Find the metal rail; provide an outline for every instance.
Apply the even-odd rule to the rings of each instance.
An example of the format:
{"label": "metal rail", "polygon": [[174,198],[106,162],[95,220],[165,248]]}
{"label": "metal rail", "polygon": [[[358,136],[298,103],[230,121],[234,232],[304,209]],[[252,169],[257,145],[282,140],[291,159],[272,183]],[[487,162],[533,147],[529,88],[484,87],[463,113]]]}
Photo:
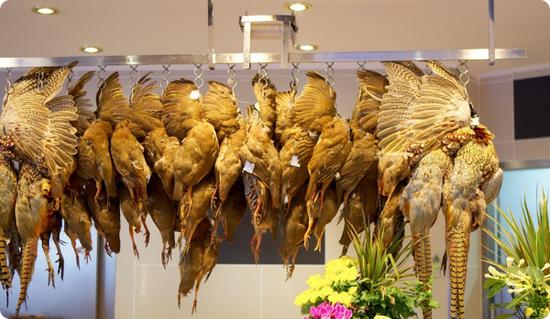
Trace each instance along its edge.
{"label": "metal rail", "polygon": [[[212,57],[210,54],[141,55],[99,56],[46,57],[8,58],[0,58],[0,68],[24,68],[46,66],[61,66],[73,61],[78,61],[79,66],[118,65],[181,65],[204,64],[240,64],[244,62],[243,53],[214,53]],[[486,48],[479,49],[438,50],[428,51],[377,51],[355,52],[288,52],[288,63],[365,62],[402,61],[407,60],[416,61],[435,60],[446,61],[467,60],[471,61],[478,60],[490,60],[490,50]],[[495,49],[495,60],[514,59],[526,58],[526,50],[519,48],[513,49]],[[250,63],[281,63],[281,53],[272,52],[270,53],[250,53]]]}

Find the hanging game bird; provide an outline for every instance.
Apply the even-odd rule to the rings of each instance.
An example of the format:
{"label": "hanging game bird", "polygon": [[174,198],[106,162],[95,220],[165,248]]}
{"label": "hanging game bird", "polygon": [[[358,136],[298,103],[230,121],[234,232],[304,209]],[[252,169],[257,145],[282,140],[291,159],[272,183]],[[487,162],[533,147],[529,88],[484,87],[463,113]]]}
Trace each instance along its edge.
{"label": "hanging game bird", "polygon": [[15,170],[11,159],[8,152],[2,150],[2,146],[0,146],[0,185],[2,185],[3,189],[0,195],[0,282],[4,288],[10,288],[12,279],[10,270],[8,264],[8,258],[6,252],[11,235],[15,230],[15,207],[17,195],[17,174]]}
{"label": "hanging game bird", "polygon": [[451,289],[451,318],[456,319],[465,319],[464,313],[465,307],[464,298],[470,237],[470,233],[481,226],[485,218],[486,205],[494,200],[498,194],[502,183],[503,171],[499,167],[499,161],[492,140],[493,136],[484,126],[480,125],[474,128],[475,138],[462,147],[455,156],[453,168],[448,179],[444,185],[443,207],[446,224],[447,252],[449,257]]}
{"label": "hanging game bird", "polygon": [[79,119],[71,95],[54,97],[61,89],[65,79],[76,63],[72,63],[64,67],[35,68],[31,70],[11,85],[4,98],[2,113],[0,117],[0,133],[5,148],[11,150],[17,157],[38,165],[45,170],[51,179],[53,197],[61,197],[64,189],[75,166],[74,156],[77,152],[77,144],[76,129],[70,123]]}

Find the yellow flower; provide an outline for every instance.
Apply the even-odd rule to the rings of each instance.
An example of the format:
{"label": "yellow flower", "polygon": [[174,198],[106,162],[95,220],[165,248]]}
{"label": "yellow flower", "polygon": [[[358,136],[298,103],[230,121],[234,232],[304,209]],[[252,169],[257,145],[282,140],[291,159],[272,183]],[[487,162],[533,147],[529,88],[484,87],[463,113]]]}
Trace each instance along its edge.
{"label": "yellow flower", "polygon": [[357,286],[353,286],[349,288],[348,291],[349,294],[354,295],[357,293],[358,288]]}
{"label": "yellow flower", "polygon": [[526,318],[527,317],[529,318],[534,312],[535,311],[531,308],[529,306],[525,311]]}
{"label": "yellow flower", "polygon": [[304,291],[303,292],[296,296],[294,303],[298,306],[301,306],[305,304],[309,301],[311,289],[310,291],[309,289]]}
{"label": "yellow flower", "polygon": [[322,278],[320,274],[315,274],[317,275],[310,276],[307,281],[307,284],[313,289],[321,289],[321,288],[330,284],[330,282],[323,278]]}
{"label": "yellow flower", "polygon": [[340,303],[346,306],[350,306],[354,298],[350,294],[346,292],[342,292],[338,293],[339,292],[335,292],[328,296],[328,300],[333,303]]}
{"label": "yellow flower", "polygon": [[326,286],[319,290],[319,293],[320,297],[324,299],[325,298],[333,293],[334,291],[330,286]]}

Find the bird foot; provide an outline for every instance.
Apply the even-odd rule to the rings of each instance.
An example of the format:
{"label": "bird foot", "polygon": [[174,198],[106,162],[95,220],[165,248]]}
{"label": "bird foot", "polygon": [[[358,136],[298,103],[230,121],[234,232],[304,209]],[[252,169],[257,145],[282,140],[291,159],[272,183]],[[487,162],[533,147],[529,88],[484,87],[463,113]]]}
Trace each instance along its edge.
{"label": "bird foot", "polygon": [[84,254],[84,259],[87,265],[89,262],[90,260],[91,262],[91,258],[90,251],[86,250]]}
{"label": "bird foot", "polygon": [[104,248],[106,252],[109,257],[112,257],[112,251],[107,241],[104,246]]}
{"label": "bird foot", "polygon": [[64,259],[60,254],[58,258],[56,261],[56,262],[58,265],[57,274],[61,276],[61,280],[65,279],[64,278]]}

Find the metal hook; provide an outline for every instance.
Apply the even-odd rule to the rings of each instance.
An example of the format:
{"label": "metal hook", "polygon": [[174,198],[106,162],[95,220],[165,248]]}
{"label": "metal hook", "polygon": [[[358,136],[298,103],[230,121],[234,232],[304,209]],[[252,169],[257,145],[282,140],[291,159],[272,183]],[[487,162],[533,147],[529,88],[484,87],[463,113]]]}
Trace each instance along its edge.
{"label": "metal hook", "polygon": [[366,71],[365,64],[366,66],[366,61],[359,61],[357,62],[356,62],[358,66],[358,70],[361,71]]}
{"label": "metal hook", "polygon": [[6,95],[11,85],[12,69],[10,68],[6,68],[5,86],[4,88]]}
{"label": "metal hook", "polygon": [[72,69],[70,69],[69,74],[68,72],[66,87],[67,91],[69,91],[70,90],[73,79],[74,74],[74,70]]}
{"label": "metal hook", "polygon": [[290,83],[290,88],[292,91],[296,91],[299,80],[300,71],[301,71],[299,67],[299,63],[293,62],[292,65],[293,67],[291,73],[292,79]]}
{"label": "metal hook", "polygon": [[132,91],[135,84],[139,75],[139,71],[138,70],[139,64],[130,64],[129,66],[131,70],[130,73],[129,82],[129,86],[130,92]]}
{"label": "metal hook", "polygon": [[98,69],[97,73],[96,74],[98,79],[97,83],[97,87],[100,88],[100,87],[104,81],[106,76],[107,70],[106,71],[107,66],[101,65],[97,65]]}
{"label": "metal hook", "polygon": [[470,71],[466,60],[460,60],[459,63],[458,70],[460,74],[459,75],[459,79],[464,86],[467,86],[470,82],[470,78],[469,73]]}
{"label": "metal hook", "polygon": [[162,91],[168,86],[169,82],[168,78],[170,74],[170,70],[171,64],[167,64],[169,65],[162,65],[163,70],[162,73],[162,78],[160,82],[160,87],[161,91]]}
{"label": "metal hook", "polygon": [[267,64],[264,64],[260,63],[259,65],[260,67],[258,71],[259,76],[260,74],[259,81],[262,85],[261,90],[262,96],[265,96],[265,90],[268,86],[269,82],[269,75],[267,69]]}
{"label": "metal hook", "polygon": [[335,84],[334,77],[335,72],[333,67],[334,63],[335,62],[326,62],[327,67],[325,68],[325,72],[327,75],[326,82],[329,86],[331,90],[331,94]]}
{"label": "metal hook", "polygon": [[39,90],[42,90],[44,86],[44,81],[45,77],[44,72],[41,71],[39,74],[39,79],[38,77],[39,83]]}
{"label": "metal hook", "polygon": [[236,97],[235,90],[238,84],[237,85],[236,77],[237,73],[235,69],[236,65],[234,64],[228,64],[227,75],[228,73],[228,78],[227,83],[228,85],[231,89],[233,96]]}
{"label": "metal hook", "polygon": [[202,79],[203,73],[204,75],[202,68],[202,64],[194,64],[195,68],[193,72],[194,74],[194,79],[193,81],[194,83],[197,87],[199,91],[203,87],[204,83],[204,80]]}

